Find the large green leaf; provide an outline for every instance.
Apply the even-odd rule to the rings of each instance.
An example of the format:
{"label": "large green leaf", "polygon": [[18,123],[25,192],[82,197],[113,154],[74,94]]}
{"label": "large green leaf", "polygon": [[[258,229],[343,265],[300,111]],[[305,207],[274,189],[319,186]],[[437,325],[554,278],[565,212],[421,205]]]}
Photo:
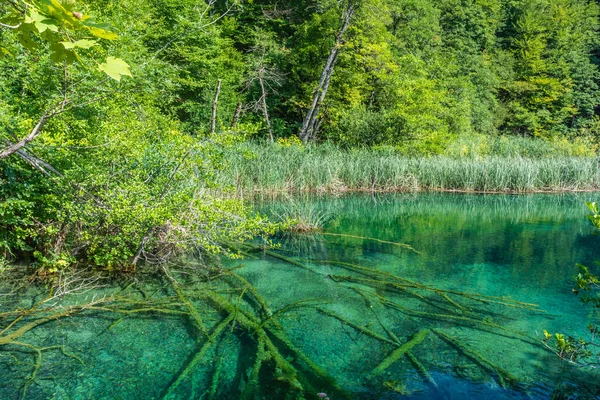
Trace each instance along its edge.
{"label": "large green leaf", "polygon": [[77,54],[71,49],[66,49],[62,42],[49,42],[50,56],[51,60],[58,63],[62,63],[64,61],[70,64],[78,60]]}
{"label": "large green leaf", "polygon": [[19,29],[21,33],[18,37],[19,41],[23,47],[31,51],[37,48],[38,46],[37,42],[32,39],[32,35],[35,36],[34,33],[35,28],[33,24],[23,24]]}
{"label": "large green leaf", "polygon": [[87,49],[98,44],[96,40],[83,39],[73,42],[60,42],[64,47],[65,49],[69,49],[80,48]]}
{"label": "large green leaf", "polygon": [[56,23],[53,19],[49,19],[45,16],[39,13],[35,9],[31,9],[29,15],[25,19],[25,23],[33,24],[35,26],[39,33],[43,33],[48,29],[54,32],[58,32],[58,27]]}
{"label": "large green leaf", "polygon": [[74,1],[68,8],[70,9],[65,8],[68,2],[65,2],[65,4],[61,4],[58,0],[43,0],[40,5],[40,9],[45,13],[51,17],[70,25],[77,25],[79,21],[72,13],[72,9],[74,5]]}
{"label": "large green leaf", "polygon": [[99,65],[98,69],[101,71],[106,73],[110,78],[120,81],[121,76],[132,76],[129,69],[129,65],[122,59],[108,56],[105,63]]}
{"label": "large green leaf", "polygon": [[99,24],[88,21],[86,21],[82,24],[90,31],[90,33],[96,37],[109,40],[114,40],[118,39],[118,35],[116,33],[109,31],[111,25],[105,24]]}

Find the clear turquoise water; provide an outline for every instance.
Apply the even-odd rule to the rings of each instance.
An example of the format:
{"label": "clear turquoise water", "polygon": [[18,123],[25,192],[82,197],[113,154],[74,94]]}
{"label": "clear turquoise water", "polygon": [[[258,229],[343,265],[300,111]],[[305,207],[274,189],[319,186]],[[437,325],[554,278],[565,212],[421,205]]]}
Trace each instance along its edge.
{"label": "clear turquoise water", "polygon": [[[407,244],[419,252],[373,240],[327,235],[283,235],[274,240],[281,246],[273,252],[301,263],[305,269],[263,252],[252,252],[253,258],[223,262],[226,268],[232,268],[251,283],[268,304],[290,342],[337,382],[338,390],[309,370],[285,345],[274,340],[284,357],[298,369],[307,399],[318,399],[317,392],[327,393],[331,399],[449,399],[594,398],[600,395],[600,373],[564,364],[534,340],[544,329],[584,336],[594,316],[571,292],[575,264],[600,259],[600,240],[586,220],[584,201],[597,200],[598,194],[502,196],[435,194],[328,197],[324,198],[265,204],[262,209],[271,214],[284,214],[297,207],[325,216],[324,232],[365,237]],[[38,346],[63,345],[83,359],[83,364],[56,351],[44,352],[44,360],[34,382],[29,385],[26,399],[160,399],[203,342],[187,316],[141,313],[113,324],[122,316],[96,311],[46,323],[23,336],[20,340]],[[255,335],[238,324],[221,335],[202,360],[171,392],[169,398],[239,399],[248,384],[257,349]],[[445,290],[500,296],[539,305],[538,311],[477,302],[451,293],[451,299],[471,310],[467,313],[451,305],[440,294],[426,290],[394,291],[375,285],[339,281],[339,276],[365,280],[365,275],[336,266],[330,261],[350,263]],[[497,373],[431,332],[410,352],[429,373],[435,385],[404,355],[375,377],[370,374],[393,351],[423,329],[438,329],[493,365],[516,377],[516,382],[504,384]],[[20,398],[22,384],[31,371],[33,355],[10,346],[0,347],[0,399]],[[301,398],[277,377],[277,368],[266,360],[261,371],[257,393],[247,398],[266,399]],[[194,296],[207,287],[190,281],[185,291],[210,327],[219,321],[218,315],[207,302]],[[29,289],[16,296],[0,297],[0,311],[29,306],[42,290]],[[150,299],[173,296],[158,278],[144,277],[139,285]],[[253,307],[246,291],[221,292],[223,296],[250,313]],[[397,344],[379,341],[351,326],[315,310],[319,307]],[[381,304],[382,297],[404,308],[404,312]],[[470,318],[480,322],[443,318],[438,315]],[[95,295],[110,293],[116,288],[108,286]],[[93,294],[86,293],[71,301],[83,301]],[[0,319],[0,332],[9,320]]]}

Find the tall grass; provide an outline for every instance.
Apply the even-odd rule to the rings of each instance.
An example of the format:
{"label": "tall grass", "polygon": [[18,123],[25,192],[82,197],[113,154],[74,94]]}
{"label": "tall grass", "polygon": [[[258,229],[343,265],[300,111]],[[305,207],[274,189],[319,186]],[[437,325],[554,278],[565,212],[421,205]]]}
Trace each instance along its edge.
{"label": "tall grass", "polygon": [[387,151],[364,149],[346,151],[331,145],[303,147],[248,143],[225,153],[226,164],[217,178],[221,183],[233,185],[238,193],[244,194],[260,192],[266,193],[281,192],[405,191],[432,190],[452,190],[486,192],[518,192],[600,190],[600,159],[596,157],[559,156],[535,158],[516,156],[463,157],[437,156],[426,158],[414,158]]}
{"label": "tall grass", "polygon": [[571,139],[563,138],[558,138],[550,140],[513,136],[494,136],[478,134],[457,136],[445,149],[444,155],[455,158],[462,158],[466,157],[475,158],[495,156],[505,157],[543,158],[592,156],[596,155],[598,147],[595,139],[590,137],[579,137]]}

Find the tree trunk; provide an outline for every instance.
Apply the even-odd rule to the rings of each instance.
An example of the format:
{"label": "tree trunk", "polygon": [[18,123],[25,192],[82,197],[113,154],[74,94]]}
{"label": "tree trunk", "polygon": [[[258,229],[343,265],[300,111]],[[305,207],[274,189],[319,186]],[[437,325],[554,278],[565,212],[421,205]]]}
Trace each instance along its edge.
{"label": "tree trunk", "polygon": [[273,144],[274,138],[267,107],[266,99],[267,95],[264,85],[263,78],[263,69],[261,69],[258,74],[258,78],[261,89],[261,95],[262,109],[263,113],[267,126],[269,134],[270,140]]}
{"label": "tree trunk", "polygon": [[311,140],[314,140],[316,123],[320,107],[325,98],[333,72],[343,40],[345,34],[356,9],[355,1],[349,1],[342,18],[342,26],[336,37],[335,43],[331,51],[321,75],[318,85],[314,92],[311,105],[305,117],[299,136],[302,141],[306,143]]}
{"label": "tree trunk", "polygon": [[233,119],[232,121],[231,128],[236,128],[237,124],[238,123],[242,108],[242,102],[238,102],[238,104],[234,113]]}
{"label": "tree trunk", "polygon": [[218,82],[214,100],[213,105],[211,124],[211,135],[214,135],[216,128],[216,124],[217,110],[218,100],[221,88],[221,79],[218,79]]}

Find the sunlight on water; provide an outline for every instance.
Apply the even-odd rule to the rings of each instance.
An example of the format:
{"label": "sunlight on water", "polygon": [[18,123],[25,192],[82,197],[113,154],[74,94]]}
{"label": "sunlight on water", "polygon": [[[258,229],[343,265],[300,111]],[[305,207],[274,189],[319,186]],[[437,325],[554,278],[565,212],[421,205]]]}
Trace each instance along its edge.
{"label": "sunlight on water", "polygon": [[[191,362],[207,342],[188,316],[164,311],[183,309],[163,278],[139,277],[140,283],[126,288],[129,298],[153,302],[163,312],[143,312],[126,315],[91,309],[74,316],[49,321],[25,334],[19,341],[43,347],[60,345],[76,358],[63,354],[60,349],[44,351],[39,370],[27,387],[26,399],[155,399],[160,398],[247,399],[324,398],[378,399],[563,398],[576,394],[582,399],[599,395],[599,373],[565,365],[539,344],[542,329],[583,336],[591,314],[570,291],[576,264],[600,259],[600,241],[586,221],[584,202],[598,195],[557,195],[496,196],[420,194],[416,195],[355,196],[310,199],[310,207],[325,218],[324,234],[282,235],[275,240],[281,247],[264,251],[251,246],[244,247],[249,258],[224,262],[253,286],[240,289],[216,279],[208,283],[188,277],[185,293],[210,328],[222,321],[214,296],[210,302],[204,294],[213,290],[238,308],[234,319],[195,364]],[[34,350],[0,343],[0,399],[20,398],[35,361]],[[43,298],[44,289],[29,289],[0,298],[0,332],[11,320],[1,312],[27,308]],[[290,213],[290,208],[306,207],[306,200],[263,204],[263,211],[275,215]],[[283,358],[276,363],[269,349],[260,353],[262,327]],[[80,300],[115,295],[117,284],[76,296]],[[286,362],[293,366],[302,389],[290,387],[290,371],[281,371]],[[253,379],[258,353],[262,354],[261,369]],[[256,299],[261,298],[269,309],[262,313]],[[409,248],[384,242],[405,243]]]}

